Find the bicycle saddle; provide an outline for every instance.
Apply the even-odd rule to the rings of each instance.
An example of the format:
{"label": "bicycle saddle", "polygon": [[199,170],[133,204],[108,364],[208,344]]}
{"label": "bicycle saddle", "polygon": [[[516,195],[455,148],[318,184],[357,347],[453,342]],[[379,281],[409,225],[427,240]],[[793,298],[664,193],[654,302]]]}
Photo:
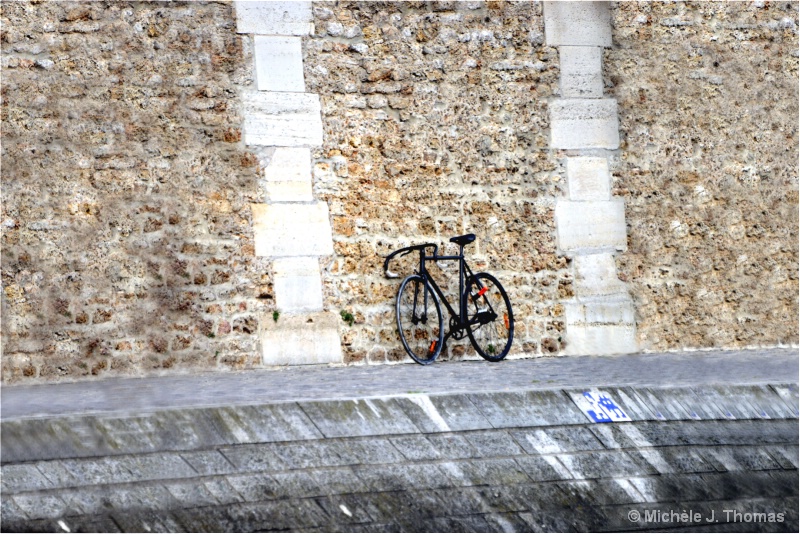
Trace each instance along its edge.
{"label": "bicycle saddle", "polygon": [[462,247],[466,245],[475,241],[476,237],[475,235],[470,233],[465,235],[453,237],[449,241],[457,244]]}

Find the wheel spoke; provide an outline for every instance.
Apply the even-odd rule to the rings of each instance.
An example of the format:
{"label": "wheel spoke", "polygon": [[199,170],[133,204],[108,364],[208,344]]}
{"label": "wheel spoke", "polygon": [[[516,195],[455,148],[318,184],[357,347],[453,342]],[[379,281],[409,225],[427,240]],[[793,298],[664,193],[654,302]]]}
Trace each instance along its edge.
{"label": "wheel spoke", "polygon": [[402,343],[408,354],[418,363],[427,364],[435,360],[441,350],[442,340],[442,319],[439,304],[429,287],[420,275],[411,275],[402,283],[398,292],[396,304],[396,312],[398,328]]}
{"label": "wheel spoke", "polygon": [[513,340],[513,316],[510,303],[504,289],[494,277],[486,273],[479,273],[470,279],[467,289],[468,307],[467,312],[468,332],[471,342],[478,353],[484,358],[491,361],[497,361],[502,359],[507,355]]}

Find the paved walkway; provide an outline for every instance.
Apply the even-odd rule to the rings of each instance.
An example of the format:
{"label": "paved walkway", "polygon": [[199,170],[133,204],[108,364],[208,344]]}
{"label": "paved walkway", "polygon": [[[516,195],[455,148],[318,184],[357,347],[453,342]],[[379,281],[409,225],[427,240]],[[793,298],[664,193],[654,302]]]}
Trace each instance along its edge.
{"label": "paved walkway", "polygon": [[672,386],[710,384],[733,385],[798,382],[798,348],[736,351],[705,351],[600,357],[593,356],[522,359],[491,363],[483,361],[439,362],[429,366],[397,365],[334,367],[325,366],[295,367],[272,370],[102,380],[30,386],[5,386],[0,391],[0,419],[56,415],[106,413],[139,413],[173,407],[236,405],[312,400],[399,395],[413,393],[433,394],[462,392],[524,390],[610,386]]}

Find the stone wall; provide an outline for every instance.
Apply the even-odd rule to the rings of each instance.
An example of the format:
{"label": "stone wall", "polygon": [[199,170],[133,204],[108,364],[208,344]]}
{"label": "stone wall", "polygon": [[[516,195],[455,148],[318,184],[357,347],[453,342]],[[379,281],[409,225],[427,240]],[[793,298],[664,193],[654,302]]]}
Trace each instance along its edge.
{"label": "stone wall", "polygon": [[606,80],[619,103],[622,146],[614,170],[615,192],[626,200],[629,250],[617,260],[634,296],[639,342],[644,349],[667,349],[794,344],[798,343],[798,4],[794,2],[750,2],[646,3],[620,2],[613,11],[614,47],[606,52]]}
{"label": "stone wall", "polygon": [[[243,93],[254,90],[253,36],[237,34],[234,4],[223,2],[15,2],[2,4],[2,292],[3,382],[43,381],[209,369],[239,369],[264,365],[260,336],[276,311],[272,259],[256,256],[252,205],[267,202],[263,154],[242,142]],[[512,356],[569,353],[565,305],[576,296],[576,262],[558,253],[554,213],[557,199],[566,197],[568,149],[551,149],[550,103],[560,95],[560,50],[546,44],[543,5],[537,2],[313,2],[313,33],[302,38],[304,91],[320,95],[323,147],[312,148],[313,198],[327,203],[333,235],[333,255],[320,257],[324,311],[337,317],[345,363],[408,361],[396,338],[393,305],[397,282],[382,278],[382,257],[398,247],[428,241],[443,245],[453,235],[474,231],[479,239],[466,249],[474,269],[494,272],[509,291],[517,322]],[[619,272],[633,299],[639,347],[652,350],[797,344],[798,4],[786,2],[620,3],[612,4],[612,44],[602,55],[604,97],[618,101],[620,148],[600,155],[610,161],[613,195],[624,199],[628,233],[627,252],[604,256],[603,273]],[[442,360],[475,356],[471,348],[452,343]],[[444,269],[439,277],[455,290],[454,270]],[[339,312],[353,315],[353,324],[338,321]]]}
{"label": "stone wall", "polygon": [[[306,43],[305,75],[310,90],[321,95],[325,139],[315,165],[316,190],[331,206],[335,255],[324,276],[327,300],[335,307],[354,314],[356,324],[342,333],[347,361],[391,362],[407,358],[396,340],[393,301],[398,283],[383,278],[382,257],[401,246],[429,242],[446,245],[449,237],[473,231],[479,238],[465,249],[474,269],[494,272],[507,289],[514,306],[516,325],[513,353],[548,354],[561,351],[565,312],[559,301],[571,295],[572,282],[567,259],[557,255],[554,234],[554,203],[563,186],[560,163],[548,149],[547,100],[558,88],[558,57],[555,49],[544,45],[542,5],[524,2],[314,2],[315,33]],[[441,360],[475,354],[472,349],[451,343]],[[458,283],[456,270],[446,268],[439,280],[449,281],[454,300]],[[413,266],[410,261],[394,270],[411,274]]]}
{"label": "stone wall", "polygon": [[259,364],[256,313],[271,307],[269,267],[254,257],[250,203],[260,199],[256,159],[241,144],[239,101],[235,84],[249,83],[246,49],[236,33],[231,3],[55,2],[3,2],[2,9],[3,142],[2,147],[2,286],[3,381],[72,379],[113,374],[148,374],[194,368],[239,368]]}
{"label": "stone wall", "polygon": [[[392,345],[393,321],[389,305],[395,285],[380,279],[380,256],[397,246],[428,241],[443,243],[450,235],[473,230],[479,238],[469,251],[510,288],[521,326],[516,350],[538,355],[569,350],[564,344],[564,303],[575,295],[573,261],[555,254],[553,210],[556,198],[564,195],[569,150],[548,150],[548,106],[558,94],[559,59],[557,50],[546,45],[540,3],[315,3],[316,34],[307,42],[306,77],[323,99],[325,149],[317,164],[317,186],[331,205],[336,255],[327,273],[328,298],[335,305],[356,313],[357,326],[343,335],[350,360],[385,361],[404,357]],[[629,250],[615,257],[620,276],[633,293],[638,347],[647,350],[797,344],[797,142],[797,3],[625,3],[612,6],[613,43],[603,58],[605,94],[618,100],[621,147],[610,155],[614,194],[625,201]],[[463,350],[455,347],[449,357],[458,357]]]}

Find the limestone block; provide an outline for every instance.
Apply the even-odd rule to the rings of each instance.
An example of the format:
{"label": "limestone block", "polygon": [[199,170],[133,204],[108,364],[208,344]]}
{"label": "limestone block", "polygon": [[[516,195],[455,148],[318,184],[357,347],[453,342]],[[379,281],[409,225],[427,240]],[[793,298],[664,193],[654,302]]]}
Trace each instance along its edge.
{"label": "limestone block", "polygon": [[341,363],[342,359],[341,344],[339,332],[340,317],[331,311],[321,313],[297,315],[281,314],[276,322],[271,316],[263,318],[261,335],[262,349],[262,362],[266,365],[289,365]]}
{"label": "limestone block", "polygon": [[585,325],[620,324],[631,325],[635,324],[633,302],[627,294],[620,294],[607,297],[601,297],[585,299],[578,299],[573,302],[564,302],[566,325]]}
{"label": "limestone block", "polygon": [[578,201],[599,200],[609,200],[611,196],[611,180],[607,158],[599,157],[569,157],[566,164],[569,195],[570,200]]}
{"label": "limestone block", "polygon": [[313,200],[311,181],[282,181],[280,182],[267,182],[266,187],[267,195],[269,200],[275,202],[307,202]]}
{"label": "limestone block", "polygon": [[235,6],[237,29],[237,33],[247,33],[263,35],[292,35],[299,36],[313,34],[311,1],[235,1]]}
{"label": "limestone block", "polygon": [[322,142],[322,129],[320,100],[318,95],[309,93],[261,92],[246,91],[242,93],[242,101],[244,121],[243,136],[246,145],[276,146],[320,146]]}
{"label": "limestone block", "polygon": [[255,35],[254,40],[254,54],[257,88],[261,91],[286,92],[305,92],[301,41],[301,37],[273,36]]}
{"label": "limestone block", "polygon": [[273,281],[277,308],[280,312],[295,313],[321,311],[323,304],[321,278],[318,257],[313,257],[277,258],[273,263]]}
{"label": "limestone block", "polygon": [[612,296],[593,298],[580,298],[573,302],[565,302],[566,336],[566,353],[577,355],[594,355],[630,353],[638,350],[635,333],[634,307],[631,298],[626,293]]}
{"label": "limestone block", "polygon": [[577,202],[559,199],[556,204],[555,212],[557,241],[560,252],[566,254],[578,252],[591,253],[612,250],[626,250],[627,244],[624,203],[621,199],[614,199],[607,201],[597,201]]}
{"label": "limestone block", "polygon": [[311,158],[309,149],[300,147],[279,147],[274,149],[273,155],[265,169],[264,174],[268,199],[274,202],[308,202],[313,200],[311,173]]}
{"label": "limestone block", "polygon": [[602,61],[602,48],[598,47],[576,46],[560,46],[559,50],[560,72],[560,82],[561,96],[567,98],[601,98],[603,94]]}
{"label": "limestone block", "polygon": [[549,1],[544,3],[545,38],[547,46],[586,46],[611,47],[612,41],[610,3],[602,1]]}
{"label": "limestone block", "polygon": [[575,277],[574,282],[575,291],[577,298],[620,294],[625,292],[625,284],[618,279],[615,260],[611,253],[603,253],[599,254],[579,255],[573,258],[573,265]]}
{"label": "limestone block", "polygon": [[314,203],[296,203],[252,204],[255,251],[256,256],[279,257],[310,256],[328,255],[333,254],[332,235],[327,204],[323,201]]}
{"label": "limestone block", "polygon": [[589,149],[594,148],[615,149],[619,147],[619,132],[616,99],[557,99],[550,102],[551,141],[550,148],[565,149]]}
{"label": "limestone block", "polygon": [[635,337],[635,327],[631,325],[567,325],[565,339],[566,345],[564,351],[565,355],[605,355],[634,353],[639,351]]}

